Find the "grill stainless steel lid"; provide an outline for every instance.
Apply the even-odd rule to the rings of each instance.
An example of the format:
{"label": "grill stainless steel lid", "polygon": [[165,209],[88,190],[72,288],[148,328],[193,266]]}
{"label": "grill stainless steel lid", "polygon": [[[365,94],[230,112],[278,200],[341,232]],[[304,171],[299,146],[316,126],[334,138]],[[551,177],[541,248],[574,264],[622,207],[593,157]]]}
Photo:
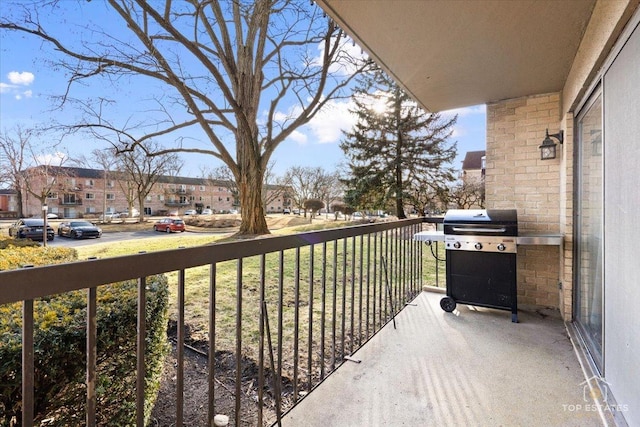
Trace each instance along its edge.
{"label": "grill stainless steel lid", "polygon": [[512,322],[517,322],[516,265],[518,223],[516,210],[449,210],[444,217],[444,239],[446,252],[447,296],[441,300],[441,307],[446,311],[453,311],[457,303],[501,309],[512,310]]}
{"label": "grill stainless steel lid", "polygon": [[444,234],[465,234],[488,235],[496,235],[517,236],[518,232],[517,211],[513,209],[505,210],[491,210],[471,209],[469,210],[450,210],[446,213],[443,221],[444,225]]}

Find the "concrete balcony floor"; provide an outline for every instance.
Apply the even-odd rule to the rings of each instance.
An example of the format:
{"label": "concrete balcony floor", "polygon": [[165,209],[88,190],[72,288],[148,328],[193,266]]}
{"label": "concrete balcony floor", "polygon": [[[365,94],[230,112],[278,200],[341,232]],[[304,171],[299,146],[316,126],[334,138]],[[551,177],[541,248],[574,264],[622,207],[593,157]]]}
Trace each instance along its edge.
{"label": "concrete balcony floor", "polygon": [[359,351],[352,356],[362,363],[347,362],[307,396],[283,418],[283,426],[341,426],[582,426],[601,426],[605,424],[584,388],[585,377],[564,324],[556,312],[549,310],[519,310],[519,324],[511,323],[511,312],[459,305],[455,313],[444,313],[438,305],[442,294],[423,291],[413,302],[418,305],[407,306],[396,318],[397,330],[390,322]]}

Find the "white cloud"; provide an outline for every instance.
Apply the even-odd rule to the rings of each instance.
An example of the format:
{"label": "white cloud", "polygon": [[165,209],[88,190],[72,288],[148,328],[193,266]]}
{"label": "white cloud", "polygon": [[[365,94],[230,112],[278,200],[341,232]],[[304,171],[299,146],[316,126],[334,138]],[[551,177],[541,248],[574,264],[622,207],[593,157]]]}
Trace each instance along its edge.
{"label": "white cloud", "polygon": [[11,84],[27,86],[32,84],[35,78],[34,74],[30,72],[22,72],[12,71],[7,74],[8,81],[9,80]]}
{"label": "white cloud", "polygon": [[312,120],[306,126],[314,136],[318,143],[338,143],[341,139],[343,130],[348,131],[356,123],[357,118],[348,111],[353,108],[351,101],[344,101],[334,100],[327,103],[323,109],[316,114]]}
{"label": "white cloud", "polygon": [[56,166],[60,166],[67,158],[67,154],[60,152],[56,152],[54,153],[43,154],[36,156],[36,160],[38,164],[43,165]]}
{"label": "white cloud", "polygon": [[444,116],[453,116],[457,114],[459,118],[460,117],[479,114],[486,114],[486,105],[482,104],[484,105],[479,105],[449,110],[443,111],[440,113]]}
{"label": "white cloud", "polygon": [[[329,73],[333,74],[346,75],[353,74],[360,63],[366,60],[368,56],[359,46],[355,44],[348,38],[344,38],[341,42],[336,62],[330,65],[329,69]],[[313,64],[317,66],[321,66],[323,61],[325,44],[320,42],[317,47],[318,55],[313,60]],[[335,39],[331,41],[335,43]]]}
{"label": "white cloud", "polygon": [[288,139],[300,145],[303,145],[307,143],[308,139],[307,135],[297,130],[294,130],[290,136],[289,135]]}
{"label": "white cloud", "polygon": [[0,82],[0,93],[9,93],[15,86],[7,84],[7,83]]}
{"label": "white cloud", "polygon": [[28,98],[31,98],[33,94],[34,93],[30,90],[26,90],[28,91],[23,92],[23,95]]}

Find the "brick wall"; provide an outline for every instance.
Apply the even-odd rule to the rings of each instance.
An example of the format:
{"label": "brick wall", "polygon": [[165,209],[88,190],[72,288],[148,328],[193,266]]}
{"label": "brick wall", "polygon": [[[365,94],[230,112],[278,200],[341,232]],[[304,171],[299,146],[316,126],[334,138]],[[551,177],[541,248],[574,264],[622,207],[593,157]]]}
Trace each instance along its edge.
{"label": "brick wall", "polygon": [[[562,146],[557,147],[558,157],[552,160],[540,160],[539,146],[544,138],[546,128],[551,133],[557,133],[560,128],[560,93],[542,95],[506,100],[487,105],[487,136],[486,159],[486,207],[490,209],[517,209],[520,232],[561,233],[561,201],[567,188],[566,179],[561,179],[563,161]],[[562,276],[560,249],[556,246],[519,246],[518,251],[518,304],[561,307],[558,285]]]}

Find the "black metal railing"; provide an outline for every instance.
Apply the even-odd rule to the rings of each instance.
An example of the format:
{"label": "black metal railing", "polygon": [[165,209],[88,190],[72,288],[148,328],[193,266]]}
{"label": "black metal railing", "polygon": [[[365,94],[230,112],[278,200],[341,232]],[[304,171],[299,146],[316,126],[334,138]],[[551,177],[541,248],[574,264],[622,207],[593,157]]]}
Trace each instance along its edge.
{"label": "black metal railing", "polygon": [[[208,279],[208,309],[203,322],[208,340],[208,361],[214,361],[218,350],[234,352],[235,370],[235,406],[230,416],[232,425],[242,426],[241,415],[248,401],[242,398],[243,359],[249,358],[257,362],[257,386],[254,398],[257,414],[257,425],[279,423],[282,415],[316,386],[388,322],[423,288],[423,245],[413,240],[413,235],[423,228],[420,218],[296,234],[222,243],[196,247],[0,272],[0,304],[21,302],[23,306],[22,347],[22,425],[31,426],[38,414],[34,414],[34,300],[56,294],[80,290],[87,291],[86,416],[86,426],[96,425],[96,417],[96,288],[129,279],[138,279],[137,370],[136,410],[138,427],[144,424],[145,279],[153,275],[167,273],[174,278],[175,293],[172,316],[177,323],[175,425],[183,425],[184,389],[185,308],[190,297],[190,276],[203,268]],[[212,425],[216,409],[216,364],[209,362],[207,367],[208,383],[208,425]],[[231,299],[233,315],[222,314],[222,298]],[[235,263],[231,270],[223,263]]]}

